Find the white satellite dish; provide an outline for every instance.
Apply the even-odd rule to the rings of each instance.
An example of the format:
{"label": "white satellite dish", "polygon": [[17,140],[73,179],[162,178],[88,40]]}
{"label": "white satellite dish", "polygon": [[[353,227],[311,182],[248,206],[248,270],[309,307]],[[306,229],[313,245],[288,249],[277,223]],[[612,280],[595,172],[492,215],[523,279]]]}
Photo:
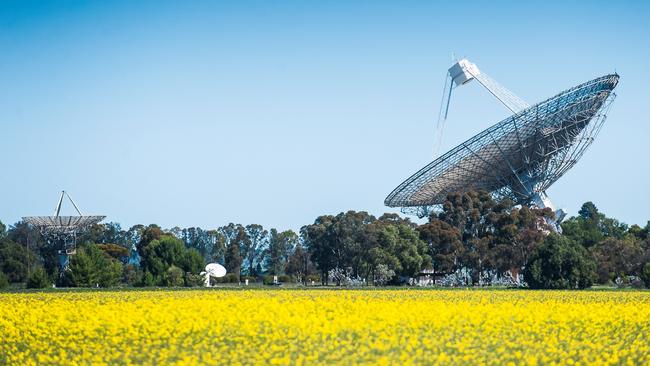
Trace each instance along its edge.
{"label": "white satellite dish", "polygon": [[217,263],[210,263],[205,266],[205,271],[200,274],[204,276],[204,278],[206,287],[210,287],[210,278],[213,277],[219,278],[225,276],[227,271],[226,270],[223,266]]}
{"label": "white satellite dish", "polygon": [[217,263],[210,263],[206,265],[205,270],[210,276],[217,277],[224,277],[226,274],[226,268],[221,265]]}

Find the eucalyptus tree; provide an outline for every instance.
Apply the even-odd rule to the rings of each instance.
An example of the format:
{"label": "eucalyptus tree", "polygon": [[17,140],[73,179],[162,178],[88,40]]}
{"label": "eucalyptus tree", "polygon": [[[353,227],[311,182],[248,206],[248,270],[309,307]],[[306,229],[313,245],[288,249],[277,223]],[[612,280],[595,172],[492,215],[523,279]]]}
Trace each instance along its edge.
{"label": "eucalyptus tree", "polygon": [[291,254],[298,243],[299,237],[294,231],[288,230],[281,232],[279,232],[274,228],[269,231],[268,247],[263,254],[267,273],[273,275],[284,274],[286,265]]}

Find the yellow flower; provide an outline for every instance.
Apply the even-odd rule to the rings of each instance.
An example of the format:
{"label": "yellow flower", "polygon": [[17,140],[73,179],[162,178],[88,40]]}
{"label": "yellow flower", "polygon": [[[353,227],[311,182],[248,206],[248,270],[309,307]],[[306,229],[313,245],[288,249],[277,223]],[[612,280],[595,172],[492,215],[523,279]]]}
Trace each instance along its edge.
{"label": "yellow flower", "polygon": [[451,364],[492,365],[517,364],[650,364],[650,292],[608,292],[433,290],[392,289],[388,290],[210,290],[181,291],[57,292],[0,295],[0,365],[127,365],[131,364],[172,365],[270,365],[383,364],[392,365]]}

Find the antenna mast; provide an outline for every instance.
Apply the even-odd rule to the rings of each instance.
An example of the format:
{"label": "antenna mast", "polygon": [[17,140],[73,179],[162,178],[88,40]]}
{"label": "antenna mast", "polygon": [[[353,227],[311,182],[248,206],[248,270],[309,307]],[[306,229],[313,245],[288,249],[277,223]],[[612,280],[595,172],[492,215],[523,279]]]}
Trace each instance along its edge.
{"label": "antenna mast", "polygon": [[59,199],[57,205],[55,209],[55,217],[59,217],[62,204],[62,203],[64,196],[68,196],[67,197],[72,204],[79,216],[83,216],[83,215],[78,207],[69,194],[64,190],[63,190]]}
{"label": "antenna mast", "polygon": [[448,114],[452,90],[469,82],[475,80],[493,96],[514,114],[518,113],[531,106],[512,92],[498,83],[486,74],[480,71],[478,67],[467,59],[463,58],[449,68],[443,92],[443,97],[436,126],[436,138],[434,152],[436,156],[440,147]]}
{"label": "antenna mast", "polygon": [[57,217],[59,216],[62,203],[65,193],[65,191],[62,191],[61,194],[60,198],[58,201],[57,205],[55,209],[55,216]]}

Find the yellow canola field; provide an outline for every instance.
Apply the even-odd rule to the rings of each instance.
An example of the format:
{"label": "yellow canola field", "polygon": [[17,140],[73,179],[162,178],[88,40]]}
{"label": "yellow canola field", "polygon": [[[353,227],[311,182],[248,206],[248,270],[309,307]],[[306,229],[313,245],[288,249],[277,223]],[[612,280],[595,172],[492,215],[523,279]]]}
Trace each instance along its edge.
{"label": "yellow canola field", "polygon": [[371,364],[398,365],[421,364],[583,364],[650,365],[650,292],[594,292],[463,290],[212,290],[185,291],[65,292],[58,293],[0,294],[0,365],[72,365],[169,364],[258,365]]}

